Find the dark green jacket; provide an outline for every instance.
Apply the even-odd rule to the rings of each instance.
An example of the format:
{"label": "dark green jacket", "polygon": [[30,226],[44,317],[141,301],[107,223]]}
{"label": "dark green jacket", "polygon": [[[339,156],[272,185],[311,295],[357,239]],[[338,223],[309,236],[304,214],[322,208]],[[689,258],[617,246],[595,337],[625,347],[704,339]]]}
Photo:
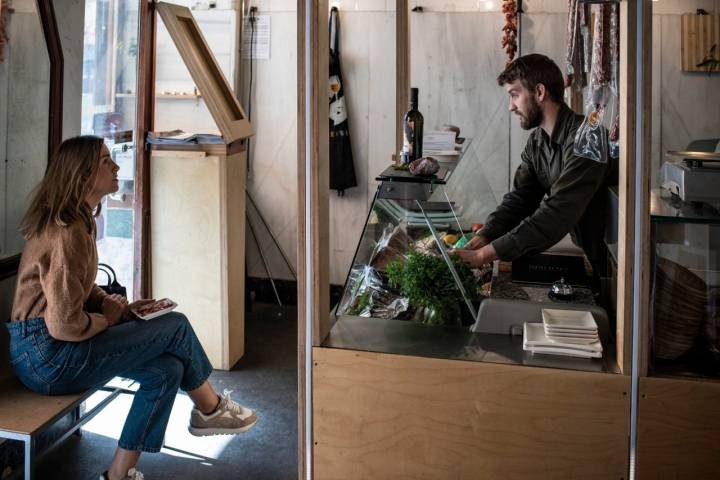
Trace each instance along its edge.
{"label": "dark green jacket", "polygon": [[607,192],[606,186],[617,183],[617,160],[612,158],[605,164],[575,155],[573,151],[575,135],[583,119],[563,103],[558,114],[557,121],[550,138],[541,127],[533,131],[521,156],[522,161],[515,174],[513,188],[504,197],[500,205],[488,218],[485,226],[479,233],[491,242],[501,260],[509,261],[526,254],[538,253],[552,246],[563,238],[567,233],[571,233],[574,243],[583,248],[594,265],[601,255],[604,230]]}

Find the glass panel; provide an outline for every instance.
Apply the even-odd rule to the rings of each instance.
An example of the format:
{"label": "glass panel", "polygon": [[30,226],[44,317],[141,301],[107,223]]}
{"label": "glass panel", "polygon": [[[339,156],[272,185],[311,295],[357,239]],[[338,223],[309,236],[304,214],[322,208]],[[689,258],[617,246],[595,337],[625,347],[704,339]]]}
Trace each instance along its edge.
{"label": "glass panel", "polygon": [[711,73],[708,68],[713,62],[702,62],[712,57],[711,47],[719,39],[710,26],[719,19],[717,11],[706,15],[689,14],[702,6],[699,1],[690,2],[653,4],[652,47],[652,190],[650,200],[652,235],[651,259],[653,268],[650,333],[650,373],[654,375],[720,377],[720,191],[717,186],[720,178],[720,97],[717,71]]}
{"label": "glass panel", "polygon": [[50,63],[39,14],[34,1],[15,1],[11,10],[3,9],[8,17],[5,23],[8,41],[0,49],[0,159],[5,160],[0,163],[0,259],[20,253],[25,243],[18,230],[20,222],[27,209],[31,192],[43,177],[48,158]]}
{"label": "glass panel", "polygon": [[[138,18],[138,2],[110,0],[88,0],[86,4],[83,76],[82,133],[95,135],[105,138],[114,160],[119,166],[120,190],[103,200],[101,216],[97,220],[98,232],[97,243],[99,260],[112,266],[121,284],[127,287],[128,295],[132,297],[133,285],[133,230],[135,179],[135,145],[132,136],[135,127]],[[104,283],[106,279],[101,276],[97,280]]]}

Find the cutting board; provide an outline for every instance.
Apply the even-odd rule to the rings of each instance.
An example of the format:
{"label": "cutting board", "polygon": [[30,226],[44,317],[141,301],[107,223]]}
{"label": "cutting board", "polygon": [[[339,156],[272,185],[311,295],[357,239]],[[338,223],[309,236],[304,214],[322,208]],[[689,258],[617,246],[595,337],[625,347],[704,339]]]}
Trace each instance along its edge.
{"label": "cutting board", "polygon": [[[715,58],[720,60],[720,14],[710,15],[683,14],[681,21],[681,46],[682,70],[688,72],[707,72],[707,67],[697,67],[709,53],[712,46],[717,45],[715,53]],[[718,72],[717,68],[713,71]]]}

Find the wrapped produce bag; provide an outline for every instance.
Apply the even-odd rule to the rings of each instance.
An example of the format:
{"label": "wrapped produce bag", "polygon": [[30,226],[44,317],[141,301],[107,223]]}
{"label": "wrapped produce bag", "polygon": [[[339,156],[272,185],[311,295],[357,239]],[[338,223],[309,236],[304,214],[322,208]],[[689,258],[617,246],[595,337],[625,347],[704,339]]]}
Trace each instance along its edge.
{"label": "wrapped produce bag", "polygon": [[616,3],[597,5],[592,54],[592,66],[586,110],[588,114],[576,133],[574,151],[576,155],[606,164],[609,156],[617,158],[619,137],[618,86],[619,37],[619,11]]}

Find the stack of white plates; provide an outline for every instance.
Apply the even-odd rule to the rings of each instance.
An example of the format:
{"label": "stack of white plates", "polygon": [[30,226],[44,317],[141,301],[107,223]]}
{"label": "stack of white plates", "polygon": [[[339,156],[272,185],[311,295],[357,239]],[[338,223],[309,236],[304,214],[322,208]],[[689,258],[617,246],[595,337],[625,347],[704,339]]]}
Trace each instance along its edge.
{"label": "stack of white plates", "polygon": [[542,309],[543,323],[524,323],[524,350],[539,353],[574,356],[585,358],[602,358],[602,347],[598,333],[597,325],[591,313],[586,311]]}

